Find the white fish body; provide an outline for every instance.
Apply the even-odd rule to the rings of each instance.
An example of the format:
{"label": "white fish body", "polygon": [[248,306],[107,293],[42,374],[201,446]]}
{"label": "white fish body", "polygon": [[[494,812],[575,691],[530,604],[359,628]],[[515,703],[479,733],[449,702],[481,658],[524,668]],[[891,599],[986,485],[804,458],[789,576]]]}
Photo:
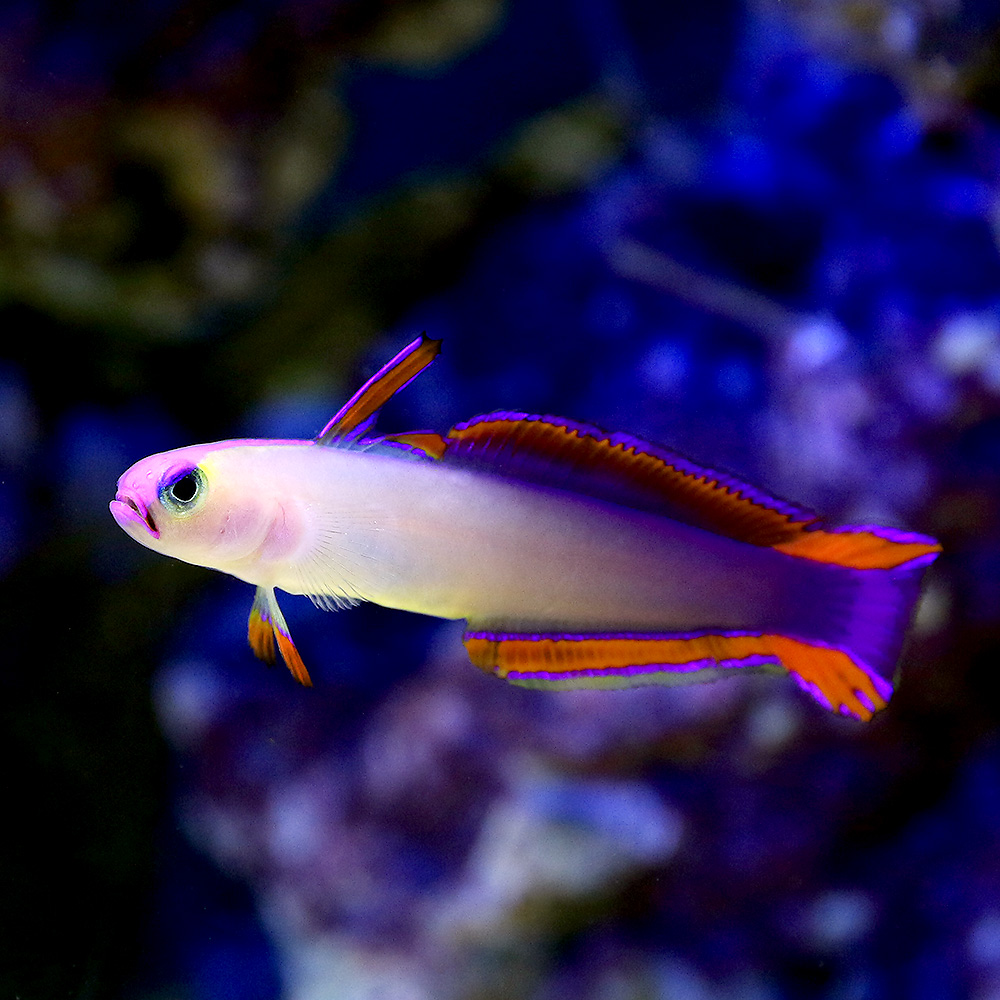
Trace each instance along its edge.
{"label": "white fish body", "polygon": [[110,511],[135,540],[166,555],[231,574],[258,586],[247,633],[256,655],[273,663],[276,645],[297,680],[311,684],[277,603],[275,589],[306,595],[327,608],[364,600],[408,611],[469,621],[464,641],[473,663],[514,683],[534,687],[608,687],[684,683],[753,670],[787,670],[821,705],[866,720],[887,703],[895,664],[924,572],[941,548],[929,537],[875,525],[828,527],[813,513],[647,441],[558,418],[503,412],[475,418],[448,431],[366,437],[380,406],[432,362],[440,343],[422,338],[409,345],[353,396],[314,441],[228,441],[179,449],[142,459],[121,477]]}
{"label": "white fish body", "polygon": [[[791,564],[788,557],[660,517],[471,470],[400,458],[397,454],[328,448],[306,443],[225,447],[205,453],[199,463],[208,481],[202,516],[220,525],[179,557],[262,586],[279,588],[290,593],[372,601],[385,606],[442,617],[552,628],[692,629],[708,620],[724,628],[771,624],[776,562]],[[748,572],[762,583],[748,588]]]}

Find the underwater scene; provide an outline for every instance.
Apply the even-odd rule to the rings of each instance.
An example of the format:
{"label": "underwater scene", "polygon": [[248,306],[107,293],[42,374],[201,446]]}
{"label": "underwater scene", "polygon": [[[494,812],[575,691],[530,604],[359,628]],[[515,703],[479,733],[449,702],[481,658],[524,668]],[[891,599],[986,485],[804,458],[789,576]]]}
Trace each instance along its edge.
{"label": "underwater scene", "polygon": [[[0,620],[5,625],[0,732],[6,761],[0,1000],[1000,1000],[1000,10],[986,0],[268,0],[14,3],[0,9]],[[272,576],[244,554],[219,554],[266,502],[281,508],[281,545],[270,534]],[[293,575],[297,509],[333,518],[301,530],[331,546]],[[347,486],[373,469],[392,469],[356,504]],[[371,542],[332,556],[348,524],[371,532]],[[400,511],[396,540],[366,503]],[[216,523],[198,505],[224,494],[232,501]],[[236,441],[239,447],[161,455],[196,444]]]}

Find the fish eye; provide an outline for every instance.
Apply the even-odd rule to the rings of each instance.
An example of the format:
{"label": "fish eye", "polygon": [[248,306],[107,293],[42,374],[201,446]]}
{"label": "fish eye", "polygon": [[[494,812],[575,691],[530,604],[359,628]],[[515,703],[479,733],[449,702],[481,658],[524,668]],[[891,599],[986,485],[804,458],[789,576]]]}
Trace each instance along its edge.
{"label": "fish eye", "polygon": [[199,498],[204,491],[205,482],[203,473],[197,466],[181,473],[163,484],[160,491],[160,500],[164,506],[178,513],[189,510]]}
{"label": "fish eye", "polygon": [[170,493],[173,499],[181,503],[188,503],[193,499],[197,492],[197,480],[193,473],[188,473],[169,487]]}

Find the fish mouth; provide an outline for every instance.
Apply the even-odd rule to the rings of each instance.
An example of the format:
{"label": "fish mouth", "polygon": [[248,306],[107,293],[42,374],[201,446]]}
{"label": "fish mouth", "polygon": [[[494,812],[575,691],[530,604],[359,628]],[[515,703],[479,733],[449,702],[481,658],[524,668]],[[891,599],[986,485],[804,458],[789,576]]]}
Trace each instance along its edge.
{"label": "fish mouth", "polygon": [[117,522],[124,530],[128,531],[129,527],[140,525],[154,538],[159,538],[160,534],[150,512],[138,501],[132,496],[127,493],[119,492],[109,506],[112,514]]}

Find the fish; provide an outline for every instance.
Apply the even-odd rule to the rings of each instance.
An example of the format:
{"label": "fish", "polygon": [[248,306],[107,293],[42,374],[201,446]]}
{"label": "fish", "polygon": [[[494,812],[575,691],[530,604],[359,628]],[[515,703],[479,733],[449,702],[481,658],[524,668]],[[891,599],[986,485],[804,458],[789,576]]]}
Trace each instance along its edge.
{"label": "fish", "polygon": [[874,524],[833,526],[803,507],[631,434],[544,414],[500,410],[476,416],[448,430],[379,434],[373,428],[381,407],[433,363],[442,343],[421,334],[371,377],[311,440],[236,439],[184,447],[144,458],[121,475],[110,511],[121,528],[142,545],[176,559],[229,574],[257,587],[248,622],[248,641],[257,658],[274,665],[279,654],[298,683],[313,684],[276,599],[276,591],[308,596],[321,609],[343,608],[365,601],[439,618],[465,620],[463,641],[472,664],[515,685],[538,689],[614,688],[680,684],[763,673],[786,674],[828,711],[866,721],[886,706],[894,690],[898,662],[925,571],[942,549],[930,536]]}

